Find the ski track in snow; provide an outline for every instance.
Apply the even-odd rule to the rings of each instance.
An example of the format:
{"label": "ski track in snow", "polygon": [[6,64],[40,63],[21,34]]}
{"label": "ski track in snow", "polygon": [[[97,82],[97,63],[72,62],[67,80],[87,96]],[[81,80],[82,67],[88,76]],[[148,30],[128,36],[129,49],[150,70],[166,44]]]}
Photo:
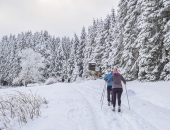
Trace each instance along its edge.
{"label": "ski track in snow", "polygon": [[[87,114],[83,116],[86,116],[90,114],[91,118],[92,116],[92,121],[90,121],[94,123],[94,127],[90,129],[96,129],[97,130],[96,125],[97,127],[96,122],[96,120],[94,115],[94,111],[87,100],[82,94],[83,93],[81,93],[75,88],[74,87],[72,84],[70,87],[74,88],[77,93],[79,93],[81,98],[83,98],[84,102],[83,101],[84,105],[85,107],[86,105],[86,109],[89,110],[89,113],[85,113]],[[83,129],[83,128],[79,127],[81,128],[78,130],[82,129]],[[85,130],[87,129],[86,127],[84,128]],[[80,115],[81,117],[84,115]],[[74,112],[77,113],[77,111]],[[83,120],[82,124],[84,122]],[[79,124],[79,122],[76,123]],[[76,113],[75,115],[77,115]],[[80,120],[79,119],[79,121],[80,121]],[[88,125],[88,124],[87,123],[87,125]]]}
{"label": "ski track in snow", "polygon": [[[73,104],[71,104],[70,108],[71,108],[68,113],[68,119],[74,123],[72,124],[75,124],[77,128],[77,130],[91,130],[96,129],[96,125],[93,113],[93,111],[92,111],[90,106],[86,99],[75,89],[74,92],[75,90],[75,94],[76,92],[78,96],[79,94],[79,98],[80,98],[78,102],[80,103],[77,105]],[[82,105],[81,108],[79,104],[83,104]],[[73,86],[69,86],[72,87],[73,89]],[[84,127],[81,126],[85,125],[84,126]],[[90,119],[87,119],[88,118]]]}
{"label": "ski track in snow", "polygon": [[[100,129],[108,130],[111,128],[118,130],[120,129],[123,130],[158,130],[148,122],[134,112],[133,111],[129,111],[123,104],[122,106],[123,112],[122,116],[118,115],[117,113],[115,114],[114,112],[110,111],[112,107],[110,109],[109,106],[106,106],[106,93],[105,91],[105,96],[104,100],[105,106],[103,104],[103,110],[99,111],[101,112],[95,115],[101,115],[99,114],[103,112],[105,113],[103,114],[108,116],[105,116],[105,119],[102,120],[101,123],[97,123],[99,124],[103,124],[103,122],[110,122],[110,124],[106,124],[104,128],[100,126],[97,128]],[[94,109],[99,109],[101,104],[100,103],[101,89],[98,89],[94,86],[89,85],[91,84],[85,84],[87,85],[82,84],[81,86],[76,86],[75,88],[79,91],[86,97],[90,104],[96,104],[93,106],[98,106]],[[96,91],[99,90],[98,92]],[[107,126],[109,127],[106,127]]]}
{"label": "ski track in snow", "polygon": [[[162,130],[160,129],[164,128],[164,130],[170,130],[170,123],[169,125],[170,117],[170,110],[156,105],[151,103],[151,102],[144,100],[138,98],[134,96],[129,94],[129,98],[131,107],[131,109],[129,112],[128,107],[127,108],[128,104],[126,94],[123,93],[122,98],[122,106],[124,113],[123,111],[122,117],[135,126],[135,123],[131,123],[134,121],[138,122],[139,126],[142,127],[143,127],[143,129],[155,129]],[[86,83],[88,85],[84,88],[88,88],[91,92],[94,88],[95,89],[94,91],[97,92],[96,90],[99,90],[98,95],[100,91],[101,94],[101,87],[105,86],[104,85],[99,87],[97,86],[91,86],[90,84]],[[105,95],[105,105],[106,103],[106,99],[107,97]],[[143,120],[142,122],[141,124],[141,119]],[[134,128],[137,129],[141,129],[139,128]],[[90,86],[92,87],[89,87]],[[149,125],[146,125],[147,124]]]}

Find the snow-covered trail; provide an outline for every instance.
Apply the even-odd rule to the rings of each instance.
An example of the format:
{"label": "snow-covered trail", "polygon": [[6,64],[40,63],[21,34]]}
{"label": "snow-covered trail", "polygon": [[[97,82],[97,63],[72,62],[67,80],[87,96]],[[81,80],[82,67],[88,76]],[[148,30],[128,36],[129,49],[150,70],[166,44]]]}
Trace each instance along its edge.
{"label": "snow-covered trail", "polygon": [[[167,87],[163,88],[160,84],[162,84],[162,82],[156,84],[158,85],[156,86],[152,85],[157,88],[155,88],[148,89],[148,92],[144,91],[142,89],[139,91],[143,91],[143,97],[141,96],[137,96],[137,94],[135,94],[136,90],[136,88],[140,87],[139,85],[143,85],[143,84],[138,82],[139,86],[137,87],[130,83],[131,87],[127,89],[129,90],[128,93],[130,102],[131,110],[128,109],[128,105],[127,98],[125,91],[125,87],[122,97],[122,105],[123,113],[121,117],[116,115],[117,122],[118,122],[122,125],[123,129],[139,129],[137,130],[144,129],[155,129],[161,130],[162,128],[165,130],[170,130],[170,123],[169,125],[170,119],[170,109],[158,106],[160,98],[164,98],[164,100],[163,101],[167,103],[168,101],[166,100],[168,100],[166,96],[167,92],[168,92],[170,96],[170,91],[166,91]],[[93,81],[90,82],[82,83],[82,87],[78,87],[79,91],[82,91],[86,96],[90,100],[94,100],[94,102],[98,101],[97,105],[98,104],[100,104],[101,93],[104,86],[104,82],[102,85],[101,81],[96,85],[93,84]],[[154,101],[151,101],[153,102],[147,101],[155,95],[150,94],[150,95],[147,93],[152,93],[156,91],[154,90],[159,88],[157,86],[161,86],[161,90],[164,89],[164,92],[162,91],[158,91],[157,94],[157,98],[155,99],[155,103]],[[105,95],[105,99],[102,112],[103,111],[108,114],[108,108],[106,98],[106,92]],[[113,119],[111,117],[107,116],[108,121],[110,119],[108,118]],[[168,90],[170,90],[169,86],[168,85]],[[89,95],[93,95],[93,99],[91,96]],[[110,110],[113,107],[111,106]],[[115,126],[114,124],[113,129]],[[149,87],[149,85],[146,86]],[[165,94],[165,96],[162,95]],[[156,83],[151,83],[154,84]]]}
{"label": "snow-covered trail", "polygon": [[[24,88],[25,87],[2,89],[0,90],[0,94],[9,93],[13,93],[15,90],[24,92],[28,92],[29,89],[33,92],[39,91],[37,93],[44,97],[48,100],[48,108],[41,108],[41,117],[34,119],[34,121],[29,120],[27,124],[20,128],[23,130],[85,130],[111,130],[109,129],[119,130],[170,130],[170,102],[167,97],[168,97],[168,90],[170,90],[167,86],[169,82],[164,84],[164,91],[158,92],[157,91],[159,88],[160,83],[156,86],[153,85],[155,83],[152,83],[153,86],[149,83],[144,84],[137,82],[128,82],[127,84],[128,92],[130,103],[131,110],[128,109],[128,105],[125,89],[122,96],[122,111],[123,111],[121,115],[112,111],[112,106],[107,106],[106,93],[105,91],[105,95],[102,110],[101,109],[101,104],[100,100],[104,85],[104,80],[98,80],[94,81],[90,80],[91,81],[83,81],[79,83],[59,83],[51,85],[35,86]],[[155,93],[156,97],[149,95],[149,93]],[[148,86],[148,91],[143,92],[143,85],[145,90]],[[19,128],[15,126],[14,130],[18,130]],[[169,103],[169,106],[165,104],[163,103]],[[155,86],[155,91],[152,87]]]}
{"label": "snow-covered trail", "polygon": [[[99,88],[99,86],[95,86],[88,83],[84,84],[78,84],[81,86],[74,85],[77,87],[75,87],[81,94],[85,96],[88,101],[91,105],[93,109],[95,109],[96,116],[98,120],[98,130],[103,130],[115,129],[116,127],[116,130],[154,130],[158,129],[156,128],[143,118],[141,116],[130,110],[129,112],[128,108],[124,105],[122,105],[123,112],[124,113],[120,115],[117,113],[116,115],[115,113],[111,111],[112,107],[113,106],[107,106],[106,95],[105,93],[105,97],[104,104],[102,110],[100,110],[101,108],[101,104],[100,102],[102,89],[100,89],[104,86],[102,84]],[[125,96],[122,100],[126,100]]]}
{"label": "snow-covered trail", "polygon": [[[121,127],[117,129],[119,129],[123,127],[122,129],[131,129],[129,130],[135,129],[133,130],[138,129],[138,130],[143,129],[155,129],[161,130],[162,128],[166,130],[170,130],[170,123],[169,125],[170,119],[170,109],[165,108],[157,105],[155,104],[158,104],[160,98],[164,98],[164,102],[168,103],[167,102],[168,99],[162,94],[167,94],[167,92],[169,92],[169,96],[170,95],[169,91],[166,91],[167,87],[161,89],[165,89],[164,92],[160,91],[157,92],[159,97],[155,98],[155,102],[150,102],[148,98],[153,98],[151,97],[155,95],[150,94],[150,95],[147,93],[151,93],[158,89],[159,88],[156,87],[163,83],[158,83],[157,86],[156,86],[152,85],[157,88],[152,89],[151,92],[148,88],[148,92],[144,91],[143,92],[144,97],[138,96],[140,97],[136,96],[135,92],[137,87],[130,84],[132,87],[129,89],[128,87],[128,93],[130,102],[131,110],[128,109],[128,106],[127,97],[124,89],[124,91],[122,97],[122,105],[123,113],[121,117],[116,115],[117,116],[113,115],[117,119],[116,121],[121,124]],[[96,85],[94,85],[93,81],[91,82],[81,83],[79,84],[81,87],[76,86],[77,89],[86,95],[86,97],[90,99],[88,100],[92,100],[96,103],[98,101],[97,105],[98,104],[100,104],[101,93],[104,86],[104,82],[102,85],[101,81]],[[106,93],[105,95],[105,99],[102,112],[103,111],[108,114],[109,112],[108,113],[108,108],[106,100]],[[109,115],[107,117],[108,122],[112,119]],[[116,127],[116,123],[112,128]],[[143,83],[139,83],[140,85]],[[143,90],[142,88],[140,91]],[[146,86],[149,87],[149,86],[150,85]]]}

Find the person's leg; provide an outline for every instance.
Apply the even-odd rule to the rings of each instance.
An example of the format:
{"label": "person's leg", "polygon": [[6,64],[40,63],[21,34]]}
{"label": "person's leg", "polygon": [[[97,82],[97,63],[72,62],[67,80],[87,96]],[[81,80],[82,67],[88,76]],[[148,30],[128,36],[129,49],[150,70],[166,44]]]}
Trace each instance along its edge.
{"label": "person's leg", "polygon": [[116,88],[113,88],[112,90],[113,102],[112,100],[113,104],[113,108],[115,108],[116,102]]}
{"label": "person's leg", "polygon": [[120,88],[117,93],[118,93],[118,106],[121,106],[121,96],[123,91],[122,88]]}
{"label": "person's leg", "polygon": [[108,91],[109,89],[109,94],[108,92],[109,96],[109,100],[111,103],[112,99],[112,95],[111,97],[112,90],[112,86],[109,86]]}
{"label": "person's leg", "polygon": [[107,99],[109,103],[110,101],[110,91],[108,85],[107,87]]}
{"label": "person's leg", "polygon": [[112,101],[113,101],[112,91],[112,87],[110,87],[110,97],[111,97],[110,101],[113,105]]}
{"label": "person's leg", "polygon": [[121,97],[123,90],[122,88],[119,88],[117,94],[118,92],[118,110],[120,113],[121,109]]}

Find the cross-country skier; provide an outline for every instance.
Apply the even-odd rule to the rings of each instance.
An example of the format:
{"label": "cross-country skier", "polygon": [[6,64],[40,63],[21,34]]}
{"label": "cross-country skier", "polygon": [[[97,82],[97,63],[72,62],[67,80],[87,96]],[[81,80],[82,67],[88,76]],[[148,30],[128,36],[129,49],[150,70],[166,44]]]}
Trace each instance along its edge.
{"label": "cross-country skier", "polygon": [[[113,99],[111,99],[110,100],[110,95],[111,97],[112,98],[112,93],[111,95],[112,90],[113,81],[111,81],[107,83],[107,97],[109,107],[110,105],[110,101],[111,103]],[[107,82],[111,77],[113,73],[113,71],[110,71],[110,73],[107,73],[107,74],[104,78],[105,81]]]}
{"label": "cross-country skier", "polygon": [[121,74],[120,75],[117,69],[117,67],[114,67],[113,75],[111,77],[107,82],[109,83],[111,81],[115,82],[114,83],[112,86],[113,101],[113,111],[115,111],[116,99],[116,95],[117,93],[118,103],[118,112],[122,111],[121,110],[121,97],[123,90],[123,88],[121,82],[122,80],[125,85],[126,83],[126,81]]}

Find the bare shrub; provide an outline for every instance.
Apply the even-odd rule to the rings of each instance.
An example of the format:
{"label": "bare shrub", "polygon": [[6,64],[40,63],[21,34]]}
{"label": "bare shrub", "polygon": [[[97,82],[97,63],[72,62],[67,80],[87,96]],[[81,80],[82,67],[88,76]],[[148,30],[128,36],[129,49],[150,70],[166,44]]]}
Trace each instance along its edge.
{"label": "bare shrub", "polygon": [[32,121],[34,117],[38,117],[42,114],[41,113],[40,109],[41,105],[45,105],[47,108],[47,100],[44,98],[38,95],[36,94],[38,93],[33,94],[30,90],[30,93],[29,94],[17,91],[16,90],[15,94],[5,94],[4,96],[0,96],[0,130],[8,130],[12,129],[12,128],[18,121],[19,126],[22,126],[24,122],[26,124],[28,119],[32,119]]}

